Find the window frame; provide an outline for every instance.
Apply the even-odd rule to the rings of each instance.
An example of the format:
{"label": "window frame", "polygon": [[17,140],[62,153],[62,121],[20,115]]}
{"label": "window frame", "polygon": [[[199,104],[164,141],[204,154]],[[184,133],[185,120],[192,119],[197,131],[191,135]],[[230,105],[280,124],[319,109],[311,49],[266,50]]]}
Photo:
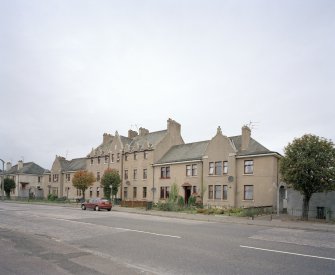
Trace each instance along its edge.
{"label": "window frame", "polygon": [[145,167],[143,170],[143,180],[146,180],[147,178],[147,170]]}
{"label": "window frame", "polygon": [[222,193],[221,195],[222,190],[222,186],[220,185],[214,185],[214,199],[217,200],[221,200],[222,196],[221,198]]}
{"label": "window frame", "polygon": [[253,175],[254,173],[254,161],[249,159],[250,160],[244,160],[244,174],[247,175]]}
{"label": "window frame", "polygon": [[162,166],[161,169],[161,177],[159,178],[164,179],[170,179],[170,166]]}
{"label": "window frame", "polygon": [[[254,185],[244,185],[244,194],[243,192],[244,196],[243,199],[246,201],[250,201],[254,200]],[[251,197],[249,197],[250,195],[251,193]],[[250,190],[247,190],[248,189]]]}
{"label": "window frame", "polygon": [[222,172],[224,174],[228,174],[228,161],[223,161]]}
{"label": "window frame", "polygon": [[223,185],[222,190],[222,200],[228,200],[228,185]]}
{"label": "window frame", "polygon": [[213,199],[214,197],[214,190],[213,185],[208,185],[208,199]]}
{"label": "window frame", "polygon": [[214,162],[209,162],[209,175],[214,175],[214,172],[215,166]]}

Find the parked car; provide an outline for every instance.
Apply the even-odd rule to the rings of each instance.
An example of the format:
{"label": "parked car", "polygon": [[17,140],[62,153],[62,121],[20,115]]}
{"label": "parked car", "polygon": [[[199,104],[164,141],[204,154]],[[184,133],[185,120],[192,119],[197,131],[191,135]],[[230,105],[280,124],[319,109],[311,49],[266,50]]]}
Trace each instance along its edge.
{"label": "parked car", "polygon": [[83,202],[81,205],[81,209],[84,210],[88,209],[92,209],[95,211],[100,211],[101,209],[105,209],[109,211],[111,211],[112,207],[112,203],[109,200],[105,199],[97,198],[93,198],[95,199],[90,199],[86,202]]}

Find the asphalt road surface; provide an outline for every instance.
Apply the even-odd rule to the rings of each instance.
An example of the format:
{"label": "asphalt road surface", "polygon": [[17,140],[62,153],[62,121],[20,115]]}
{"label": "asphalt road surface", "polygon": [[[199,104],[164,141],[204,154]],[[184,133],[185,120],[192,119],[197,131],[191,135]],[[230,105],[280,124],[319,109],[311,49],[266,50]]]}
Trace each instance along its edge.
{"label": "asphalt road surface", "polygon": [[330,232],[311,231],[236,224],[207,222],[151,216],[112,211],[83,211],[79,208],[43,205],[0,202],[0,274],[46,274],[50,275],[55,274],[287,274],[335,274],[335,234]]}

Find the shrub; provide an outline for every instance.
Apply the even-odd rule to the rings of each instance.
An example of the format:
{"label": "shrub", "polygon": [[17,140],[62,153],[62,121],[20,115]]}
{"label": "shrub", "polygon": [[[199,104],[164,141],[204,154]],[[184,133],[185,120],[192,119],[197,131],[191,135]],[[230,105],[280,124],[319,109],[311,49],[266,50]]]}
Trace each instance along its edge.
{"label": "shrub", "polygon": [[192,196],[190,196],[188,201],[188,205],[191,206],[195,206],[196,202],[196,197]]}
{"label": "shrub", "polygon": [[180,207],[184,207],[185,204],[184,199],[182,196],[178,196],[178,206]]}
{"label": "shrub", "polygon": [[47,199],[51,201],[55,201],[58,197],[57,195],[52,194],[48,194]]}

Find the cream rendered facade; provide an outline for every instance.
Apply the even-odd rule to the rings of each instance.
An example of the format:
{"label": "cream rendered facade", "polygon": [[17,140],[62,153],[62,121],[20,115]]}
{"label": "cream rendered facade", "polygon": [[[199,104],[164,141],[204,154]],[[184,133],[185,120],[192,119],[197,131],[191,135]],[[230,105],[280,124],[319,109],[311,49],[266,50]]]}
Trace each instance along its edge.
{"label": "cream rendered facade", "polygon": [[[154,180],[153,184],[158,191],[159,195],[153,201],[165,200],[167,197],[166,193],[171,189],[172,184],[176,183],[179,187],[179,195],[183,196],[186,202],[191,195],[201,198],[205,205],[229,208],[236,207],[267,206],[276,206],[277,194],[279,181],[278,170],[278,161],[280,157],[278,153],[270,151],[251,138],[251,132],[249,128],[245,126],[242,129],[242,136],[228,137],[223,135],[219,126],[216,134],[210,141],[188,144],[181,146],[174,147],[160,160],[154,166]],[[169,169],[169,176],[164,175],[166,169]]]}
{"label": "cream rendered facade", "polygon": [[21,159],[16,165],[12,166],[10,162],[6,163],[5,176],[14,180],[16,187],[11,192],[11,197],[18,197],[22,198],[34,197],[36,198],[43,197],[43,190],[42,192],[43,184],[43,173],[46,170],[33,162],[24,163]]}
{"label": "cream rendered facade", "polygon": [[43,188],[44,193],[44,197],[47,198],[50,193],[60,198],[74,199],[82,197],[82,195],[80,191],[73,187],[72,182],[73,175],[80,170],[86,170],[86,158],[79,158],[70,160],[66,160],[65,158],[60,156],[56,156],[52,166],[51,170],[44,173]]}

